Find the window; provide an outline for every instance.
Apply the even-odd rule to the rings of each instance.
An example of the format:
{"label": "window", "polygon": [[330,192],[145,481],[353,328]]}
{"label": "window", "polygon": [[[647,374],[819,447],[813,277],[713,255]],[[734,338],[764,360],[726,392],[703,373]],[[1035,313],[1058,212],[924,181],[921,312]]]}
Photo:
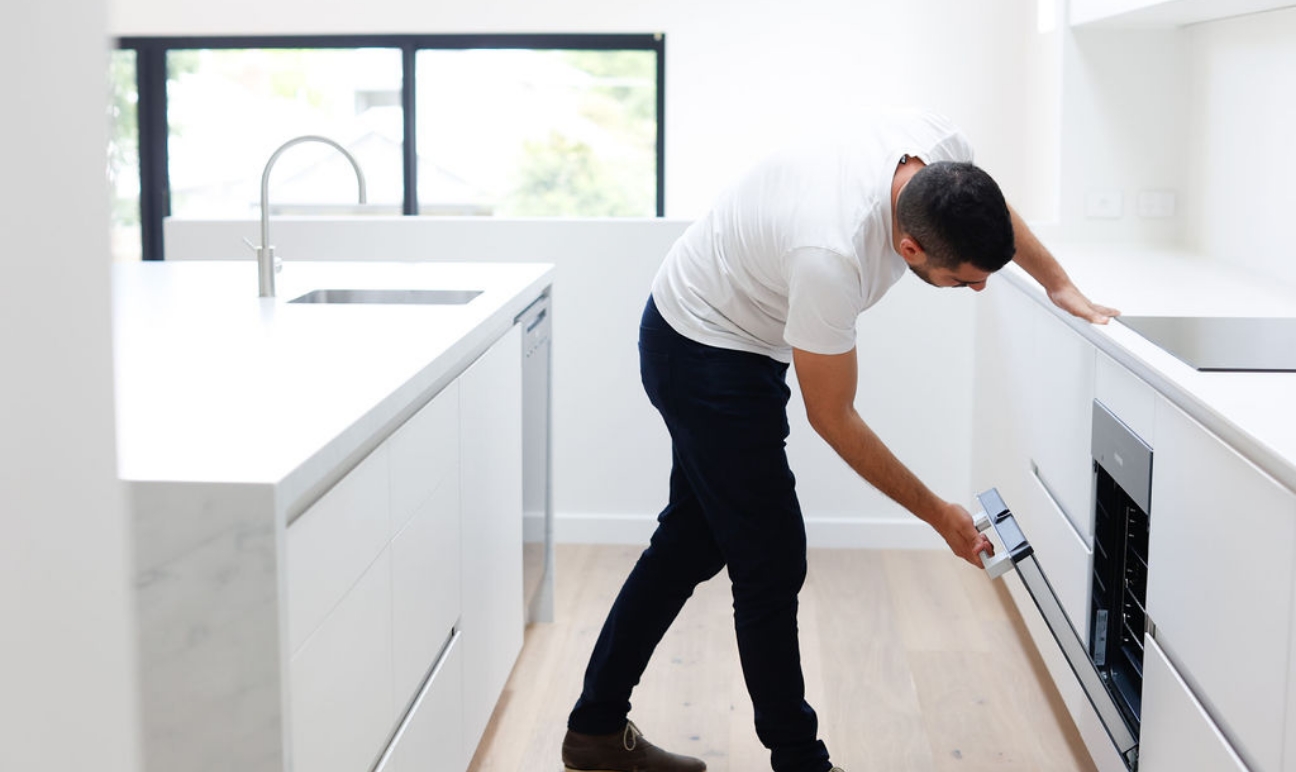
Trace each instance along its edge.
{"label": "window", "polygon": [[602,217],[662,215],[664,39],[653,35],[339,36],[294,38],[124,39],[112,58],[114,128],[108,156],[114,208],[114,254],[121,258],[162,259],[162,222],[165,216],[239,218],[259,216],[261,176],[267,159],[285,141],[304,134],[323,135],[338,142],[355,156],[365,175],[369,204],[357,210],[355,176],[344,157],[320,143],[305,143],[286,152],[274,166],[270,199],[272,213],[321,214],[352,213]]}
{"label": "window", "polygon": [[136,60],[135,51],[119,50],[111,53],[109,64],[110,97],[108,106],[109,136],[107,167],[110,194],[111,252],[115,261],[133,261],[141,258],[139,138],[137,116]]}
{"label": "window", "polygon": [[420,50],[416,56],[420,210],[487,211],[510,216],[653,216],[656,210],[656,55],[649,51],[518,50]]}
{"label": "window", "polygon": [[[335,140],[355,156],[365,175],[368,199],[389,214],[400,214],[403,200],[402,162],[401,53],[398,49],[208,49],[167,51],[168,171],[171,215],[186,217],[241,218],[259,216],[261,177],[269,156],[283,143],[302,134],[322,135]],[[271,205],[274,213],[327,213],[333,206],[350,207],[358,200],[355,174],[345,157],[323,144],[313,142],[286,152],[273,168]],[[392,101],[373,100],[375,94],[393,94]]]}

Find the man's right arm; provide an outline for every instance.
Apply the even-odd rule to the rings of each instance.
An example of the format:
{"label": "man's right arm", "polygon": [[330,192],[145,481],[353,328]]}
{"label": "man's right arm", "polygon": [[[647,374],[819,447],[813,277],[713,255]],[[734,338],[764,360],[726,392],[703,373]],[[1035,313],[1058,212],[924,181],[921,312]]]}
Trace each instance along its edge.
{"label": "man's right arm", "polygon": [[993,546],[989,539],[975,529],[971,516],[964,507],[937,497],[906,467],[892,453],[860,417],[854,406],[857,381],[857,360],[855,350],[836,355],[816,354],[794,348],[793,357],[797,375],[811,425],[855,471],[880,491],[932,526],[945,540],[955,554],[979,568],[978,553],[983,550],[993,554]]}

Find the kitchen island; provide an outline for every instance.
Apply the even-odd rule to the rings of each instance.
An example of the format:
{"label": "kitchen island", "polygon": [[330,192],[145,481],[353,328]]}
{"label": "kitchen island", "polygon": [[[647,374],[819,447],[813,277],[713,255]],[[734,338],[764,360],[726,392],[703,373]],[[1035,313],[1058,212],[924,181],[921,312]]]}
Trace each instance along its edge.
{"label": "kitchen island", "polygon": [[[246,261],[120,265],[113,274],[119,470],[132,496],[146,769],[400,772],[438,758],[448,769],[465,768],[521,644],[521,336],[513,320],[551,287],[552,269],[537,264],[365,263],[288,263],[279,277],[279,298],[257,298],[255,264]],[[317,289],[480,290],[469,302],[443,305],[297,304],[287,301]]]}

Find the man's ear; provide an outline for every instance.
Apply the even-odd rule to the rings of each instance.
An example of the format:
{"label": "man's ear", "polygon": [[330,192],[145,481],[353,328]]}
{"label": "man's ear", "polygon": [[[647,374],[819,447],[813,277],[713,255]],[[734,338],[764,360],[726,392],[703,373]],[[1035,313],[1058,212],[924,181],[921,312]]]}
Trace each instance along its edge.
{"label": "man's ear", "polygon": [[927,259],[925,252],[922,248],[911,236],[906,235],[901,238],[899,245],[899,252],[908,265],[914,266],[924,264]]}

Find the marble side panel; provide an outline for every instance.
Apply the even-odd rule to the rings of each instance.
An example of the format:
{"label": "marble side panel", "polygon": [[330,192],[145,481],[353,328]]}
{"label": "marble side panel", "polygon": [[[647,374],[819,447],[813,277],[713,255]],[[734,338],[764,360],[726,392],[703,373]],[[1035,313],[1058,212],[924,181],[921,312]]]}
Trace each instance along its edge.
{"label": "marble side panel", "polygon": [[131,487],[134,535],[145,768],[150,772],[238,770],[242,772],[280,772],[285,769],[284,662],[282,652],[280,554],[274,487],[263,484],[132,482]]}

